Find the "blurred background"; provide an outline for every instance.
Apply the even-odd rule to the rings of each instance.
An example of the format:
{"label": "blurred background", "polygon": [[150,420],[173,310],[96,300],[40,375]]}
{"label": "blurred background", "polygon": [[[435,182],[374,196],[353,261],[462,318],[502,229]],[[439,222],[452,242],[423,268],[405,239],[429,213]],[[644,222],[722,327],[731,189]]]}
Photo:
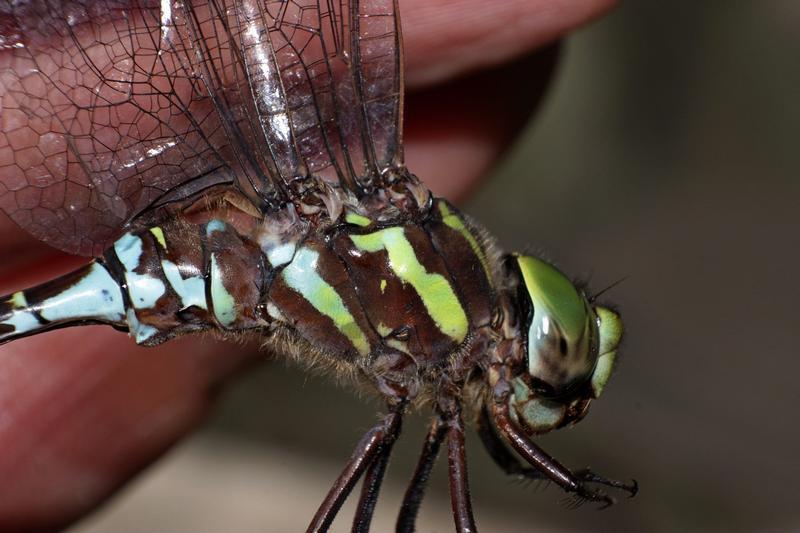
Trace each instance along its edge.
{"label": "blurred background", "polygon": [[[555,487],[539,490],[511,482],[492,464],[473,432],[468,435],[470,473],[478,525],[486,531],[800,531],[798,450],[800,446],[798,318],[800,255],[800,148],[800,4],[795,0],[707,2],[641,0],[624,4],[610,16],[575,34],[566,44],[559,71],[539,114],[493,176],[462,207],[487,225],[507,249],[541,249],[564,270],[601,288],[627,275],[606,297],[621,308],[628,328],[622,359],[611,384],[586,420],[574,428],[541,438],[541,444],[568,466],[590,466],[609,477],[639,480],[641,495],[600,513],[589,505],[572,512],[557,504],[564,496]],[[105,508],[72,529],[74,533],[145,531],[302,531],[363,432],[374,422],[377,404],[277,360],[254,369],[226,389],[208,424],[117,495]],[[425,432],[426,419],[418,415],[407,419],[380,501],[374,531],[389,531]],[[452,531],[444,461],[440,461],[421,514],[420,531]],[[352,506],[341,513],[335,530],[348,532]]]}

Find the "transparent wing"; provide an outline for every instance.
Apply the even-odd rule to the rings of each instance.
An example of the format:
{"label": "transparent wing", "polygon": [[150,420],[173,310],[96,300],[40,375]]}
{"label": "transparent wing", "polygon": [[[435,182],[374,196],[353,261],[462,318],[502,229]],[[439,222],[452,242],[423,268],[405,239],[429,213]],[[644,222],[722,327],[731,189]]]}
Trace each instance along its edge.
{"label": "transparent wing", "polygon": [[193,2],[86,1],[82,2],[0,2],[0,207],[34,236],[64,250],[85,255],[99,254],[130,220],[164,197],[175,200],[219,183],[232,183],[261,207],[291,199],[293,181],[315,174],[361,193],[386,170],[402,164],[400,117],[402,90],[399,24],[393,0],[341,2],[240,0]]}
{"label": "transparent wing", "polygon": [[191,66],[171,50],[164,38],[171,30],[163,24],[159,4],[135,6],[109,2],[64,3],[52,2],[4,2],[0,4],[2,46],[0,62],[0,205],[15,221],[38,238],[64,250],[90,255],[100,252],[126,222],[168,190],[201,176],[233,180],[228,160],[233,149],[210,98]]}
{"label": "transparent wing", "polygon": [[368,189],[383,172],[402,165],[401,127],[402,117],[402,52],[399,17],[395,0],[297,0],[289,2],[266,1],[267,19],[273,23],[269,33],[279,65],[291,114],[291,122],[301,157],[312,173],[337,181],[357,192]]}

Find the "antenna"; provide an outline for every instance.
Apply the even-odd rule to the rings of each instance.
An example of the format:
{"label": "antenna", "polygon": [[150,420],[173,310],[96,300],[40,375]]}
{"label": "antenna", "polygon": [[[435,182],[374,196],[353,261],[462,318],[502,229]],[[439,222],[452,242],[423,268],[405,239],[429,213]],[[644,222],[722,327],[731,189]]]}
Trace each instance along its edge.
{"label": "antenna", "polygon": [[597,299],[599,297],[628,279],[631,276],[626,275],[606,287],[593,295],[588,299],[590,303],[594,303]]}

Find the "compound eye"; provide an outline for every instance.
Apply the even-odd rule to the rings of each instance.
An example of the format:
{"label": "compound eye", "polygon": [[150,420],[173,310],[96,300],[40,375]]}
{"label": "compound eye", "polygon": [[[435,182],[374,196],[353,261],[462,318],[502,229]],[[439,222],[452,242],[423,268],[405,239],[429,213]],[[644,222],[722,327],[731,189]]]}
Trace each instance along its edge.
{"label": "compound eye", "polygon": [[622,339],[624,329],[622,321],[619,315],[610,309],[598,306],[595,310],[599,328],[599,350],[598,361],[591,378],[592,395],[596,398],[600,396],[612,373],[619,345]]}
{"label": "compound eye", "polygon": [[525,256],[517,257],[530,306],[528,330],[528,370],[533,382],[546,384],[554,398],[563,395],[589,378],[596,365],[598,353],[598,331],[597,320],[586,299],[562,273],[550,265],[536,258]]}

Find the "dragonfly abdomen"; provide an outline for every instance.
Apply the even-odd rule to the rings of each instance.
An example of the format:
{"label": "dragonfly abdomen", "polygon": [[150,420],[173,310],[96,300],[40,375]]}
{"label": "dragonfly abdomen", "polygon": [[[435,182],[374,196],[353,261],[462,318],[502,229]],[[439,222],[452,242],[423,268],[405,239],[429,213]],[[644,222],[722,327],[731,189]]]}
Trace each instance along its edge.
{"label": "dragonfly abdomen", "polygon": [[258,313],[265,275],[261,253],[258,247],[240,235],[233,226],[217,219],[201,224],[177,223],[163,228],[156,226],[137,234],[127,234],[117,241],[105,255],[106,263],[113,268],[127,291],[128,302],[127,321],[131,333],[139,344],[156,344],[179,334],[216,327],[225,330],[247,330],[263,325]]}
{"label": "dragonfly abdomen", "polygon": [[101,261],[93,262],[71,273],[28,290],[16,292],[0,301],[0,343],[62,326],[89,323],[105,323],[122,327],[125,322],[125,306],[121,288],[117,281]]}
{"label": "dragonfly abdomen", "polygon": [[265,274],[260,249],[239,235],[232,226],[219,220],[212,220],[204,224],[174,223],[163,227],[155,226],[139,232],[126,233],[113,244],[102,257],[72,273],[34,288],[17,292],[0,302],[0,342],[62,326],[90,323],[104,323],[128,330],[138,344],[155,345],[181,334],[212,328],[243,330],[264,325],[258,314]]}

